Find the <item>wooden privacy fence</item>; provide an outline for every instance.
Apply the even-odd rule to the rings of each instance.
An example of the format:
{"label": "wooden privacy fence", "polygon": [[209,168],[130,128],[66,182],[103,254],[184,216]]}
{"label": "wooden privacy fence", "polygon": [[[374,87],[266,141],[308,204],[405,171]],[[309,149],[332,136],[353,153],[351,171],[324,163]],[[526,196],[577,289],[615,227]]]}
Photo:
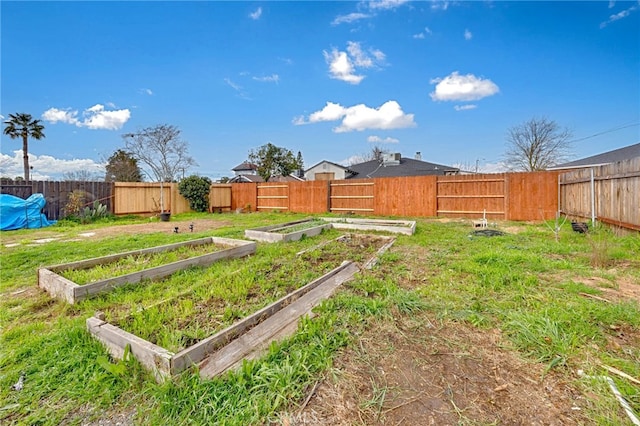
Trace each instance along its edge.
{"label": "wooden privacy fence", "polygon": [[22,181],[2,180],[0,183],[1,193],[12,195],[25,199],[35,193],[41,193],[44,195],[46,202],[43,212],[49,220],[55,220],[61,219],[65,215],[64,209],[69,200],[69,195],[74,191],[84,191],[86,206],[92,206],[95,201],[105,205],[109,211],[113,212],[114,183],[110,182],[61,181]]}
{"label": "wooden privacy fence", "polygon": [[559,180],[560,190],[560,210],[570,217],[595,219],[605,223],[633,230],[640,231],[640,157],[616,163],[572,171],[561,175]]}
{"label": "wooden privacy fence", "polygon": [[427,176],[276,183],[244,183],[231,185],[231,208],[264,211],[278,210],[307,213],[321,213],[325,212],[367,214],[384,216],[449,217],[476,218],[486,214],[487,218],[497,219],[538,221],[554,218],[558,208],[558,172],[548,172],[485,174],[453,176]]}

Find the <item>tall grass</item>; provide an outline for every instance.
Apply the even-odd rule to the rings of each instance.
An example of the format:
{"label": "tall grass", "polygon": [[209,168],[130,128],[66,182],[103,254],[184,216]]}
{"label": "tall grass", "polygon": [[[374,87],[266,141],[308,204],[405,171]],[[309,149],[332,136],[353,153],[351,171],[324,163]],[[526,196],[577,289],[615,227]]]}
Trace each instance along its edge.
{"label": "tall grass", "polygon": [[[337,352],[347,345],[354,345],[363,330],[400,316],[410,318],[420,311],[443,322],[449,321],[480,330],[501,329],[505,346],[561,375],[583,392],[597,395],[588,416],[601,424],[619,424],[617,406],[606,386],[574,377],[576,368],[597,373],[599,363],[611,365],[636,376],[640,375],[640,345],[612,345],[623,331],[632,342],[639,337],[640,309],[637,302],[612,300],[610,304],[582,296],[586,294],[606,296],[600,289],[583,285],[583,278],[595,276],[613,284],[621,280],[640,282],[640,239],[636,236],[618,238],[604,231],[596,237],[606,240],[605,264],[592,266],[593,249],[588,236],[561,229],[558,242],[545,225],[517,224],[520,232],[492,238],[469,237],[470,227],[466,223],[419,220],[415,236],[401,236],[371,272],[363,271],[315,310],[315,318],[303,320],[295,336],[271,346],[266,357],[244,363],[239,370],[212,380],[202,380],[194,369],[160,385],[134,360],[110,362],[105,349],[85,331],[85,319],[99,309],[115,322],[130,318],[136,332],[183,328],[189,335],[172,338],[176,347],[211,333],[211,324],[229,322],[307,282],[327,270],[344,254],[329,244],[323,252],[312,248],[339,235],[336,231],[286,244],[260,244],[256,255],[177,273],[167,279],[124,287],[72,306],[52,299],[35,288],[36,268],[211,235],[242,239],[244,229],[296,220],[307,216],[288,214],[213,215],[229,223],[228,227],[190,234],[157,233],[133,236],[119,235],[98,241],[55,242],[34,246],[27,246],[39,233],[19,231],[24,243],[17,247],[1,247],[0,321],[0,424],[79,424],[112,412],[133,411],[140,424],[263,424],[277,418],[279,410],[295,410],[311,387],[325,374]],[[207,321],[180,324],[198,312],[200,302],[218,303]],[[617,380],[619,386],[636,411],[640,411],[639,387]],[[47,230],[68,238],[92,228],[76,224]],[[23,391],[10,390],[22,372],[26,381]],[[373,410],[383,395],[384,386],[369,403]],[[364,259],[369,254],[356,251],[353,258]],[[186,219],[212,216],[189,214]],[[295,256],[301,250],[309,250],[305,256]]]}

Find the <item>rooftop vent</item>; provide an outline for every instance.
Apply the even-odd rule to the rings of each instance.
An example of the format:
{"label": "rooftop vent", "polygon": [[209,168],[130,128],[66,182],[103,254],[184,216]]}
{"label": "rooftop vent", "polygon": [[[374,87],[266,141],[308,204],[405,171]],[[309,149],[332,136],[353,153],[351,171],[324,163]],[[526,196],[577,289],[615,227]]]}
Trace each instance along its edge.
{"label": "rooftop vent", "polygon": [[422,160],[421,152],[416,152],[414,159],[420,161]]}
{"label": "rooftop vent", "polygon": [[383,164],[384,166],[388,166],[399,165],[400,163],[401,158],[401,154],[399,153],[387,153],[383,154]]}

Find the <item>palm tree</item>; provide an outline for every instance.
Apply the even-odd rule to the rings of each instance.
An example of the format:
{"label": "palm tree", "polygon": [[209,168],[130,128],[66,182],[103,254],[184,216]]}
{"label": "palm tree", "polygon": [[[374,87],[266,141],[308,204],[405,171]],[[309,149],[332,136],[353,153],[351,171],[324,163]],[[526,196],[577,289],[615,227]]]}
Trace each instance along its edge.
{"label": "palm tree", "polygon": [[24,179],[28,182],[30,179],[29,171],[30,173],[28,154],[28,137],[39,140],[45,137],[43,132],[44,128],[40,120],[35,119],[34,120],[30,114],[22,113],[18,113],[14,114],[9,114],[9,120],[5,121],[6,126],[3,133],[13,139],[22,138],[23,142],[23,151]]}

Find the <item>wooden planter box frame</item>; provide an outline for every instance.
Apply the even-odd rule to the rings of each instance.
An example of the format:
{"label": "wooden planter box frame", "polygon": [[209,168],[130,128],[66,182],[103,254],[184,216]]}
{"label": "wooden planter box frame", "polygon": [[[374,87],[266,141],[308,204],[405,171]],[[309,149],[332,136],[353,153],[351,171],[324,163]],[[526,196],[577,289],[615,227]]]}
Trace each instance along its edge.
{"label": "wooden planter box frame", "polygon": [[[87,298],[94,297],[100,293],[107,292],[117,287],[127,284],[140,282],[146,279],[160,279],[181,270],[195,266],[206,266],[223,259],[243,257],[255,253],[256,249],[256,242],[217,237],[207,237],[198,239],[115,254],[107,256],[40,268],[38,270],[38,286],[44,289],[53,297],[61,299],[73,304]],[[97,265],[111,263],[128,256],[157,253],[174,250],[184,246],[205,244],[218,244],[232,247],[218,251],[127,274],[90,283],[84,285],[80,285],[58,274],[70,269],[87,269]]]}
{"label": "wooden planter box frame", "polygon": [[[104,321],[103,315],[99,314],[86,320],[87,329],[96,338],[104,344],[113,357],[121,359],[124,355],[125,348],[130,345],[130,351],[143,366],[151,371],[158,381],[162,381],[191,367],[198,364],[214,353],[243,338],[256,329],[260,324],[275,320],[283,324],[276,324],[276,335],[282,336],[281,330],[296,331],[291,328],[301,316],[307,313],[307,309],[295,309],[276,319],[278,313],[294,306],[290,306],[297,300],[303,298],[327,283],[334,289],[343,282],[348,280],[358,271],[358,267],[352,262],[345,261],[338,267],[319,278],[292,292],[275,302],[263,308],[215,334],[177,353],[168,350],[145,340]],[[226,360],[228,367],[239,361],[247,354],[235,351],[236,358]],[[213,366],[217,369],[213,376],[227,370],[225,367]],[[311,309],[317,302],[307,303],[306,308]],[[264,335],[259,343],[264,344],[268,340]],[[244,342],[239,342],[247,347],[246,353],[252,348]]]}
{"label": "wooden planter box frame", "polygon": [[348,218],[319,217],[319,219],[326,221],[332,224],[333,228],[338,229],[360,230],[371,231],[381,231],[400,234],[413,235],[415,231],[416,225],[416,221],[398,220],[372,219]]}
{"label": "wooden planter box frame", "polygon": [[296,241],[300,239],[304,236],[310,237],[318,235],[325,229],[331,229],[332,225],[330,224],[323,225],[323,224],[309,228],[289,233],[281,233],[277,231],[309,222],[316,221],[317,219],[310,218],[306,219],[262,227],[249,229],[245,230],[245,237],[253,240],[265,242],[281,242]]}

